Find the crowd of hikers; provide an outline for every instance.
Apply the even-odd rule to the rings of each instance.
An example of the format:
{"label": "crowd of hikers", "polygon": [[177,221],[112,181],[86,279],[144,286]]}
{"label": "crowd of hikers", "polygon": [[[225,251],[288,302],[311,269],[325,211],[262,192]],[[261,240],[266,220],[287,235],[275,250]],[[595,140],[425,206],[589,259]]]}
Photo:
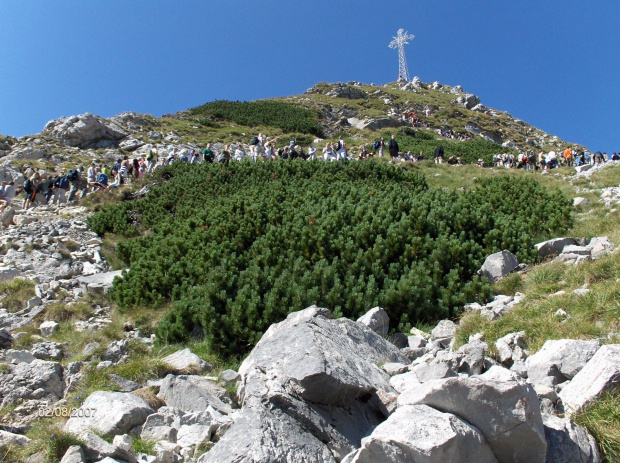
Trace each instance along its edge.
{"label": "crowd of hikers", "polygon": [[[278,138],[268,139],[261,133],[251,139],[249,145],[242,144],[226,145],[216,150],[210,143],[201,151],[185,147],[171,149],[161,156],[153,146],[145,157],[130,159],[125,155],[112,166],[91,162],[86,169],[83,165],[60,174],[43,177],[36,171],[18,187],[13,181],[3,182],[0,188],[0,210],[11,204],[19,194],[24,193],[23,208],[28,209],[36,203],[46,205],[58,205],[71,202],[82,197],[90,192],[113,189],[141,177],[148,172],[176,162],[195,163],[199,162],[224,163],[248,160],[254,162],[281,159],[293,159],[333,161],[354,160],[388,156],[394,161],[417,162],[425,159],[424,152],[401,151],[394,134],[387,142],[382,136],[372,144],[363,144],[350,151],[342,136],[335,142],[327,142],[320,152],[312,142],[303,147],[292,139],[287,146],[277,147]],[[540,151],[537,156],[532,150],[518,154],[498,154],[493,157],[493,167],[520,168],[529,170],[552,169],[556,167],[603,163],[609,160],[620,160],[620,153],[609,154],[598,152],[592,154],[587,151],[567,147],[564,151],[557,153]],[[462,165],[461,158],[456,156],[446,156],[443,145],[438,145],[432,155],[436,164]],[[484,167],[484,161],[479,158],[477,165]]]}

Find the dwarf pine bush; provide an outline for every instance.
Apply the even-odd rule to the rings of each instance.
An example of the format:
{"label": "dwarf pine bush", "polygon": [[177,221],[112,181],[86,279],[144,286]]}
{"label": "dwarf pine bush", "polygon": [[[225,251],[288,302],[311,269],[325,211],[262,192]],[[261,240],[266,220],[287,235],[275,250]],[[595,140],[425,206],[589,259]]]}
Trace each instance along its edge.
{"label": "dwarf pine bush", "polygon": [[535,261],[534,239],[565,231],[571,223],[570,202],[559,193],[550,193],[533,180],[501,177],[480,182],[475,190],[460,192],[429,189],[423,177],[386,164],[369,161],[338,163],[278,161],[266,163],[176,165],[156,171],[161,181],[143,199],[109,206],[89,219],[91,227],[100,235],[109,232],[127,237],[118,243],[117,256],[131,266],[131,271],[113,285],[110,295],[122,308],[173,301],[173,308],[158,325],[155,333],[165,342],[185,342],[195,335],[204,336],[213,348],[232,355],[249,350],[272,323],[282,320],[289,313],[315,304],[331,309],[336,316],[358,317],[374,305],[386,308],[395,327],[401,331],[420,321],[431,321],[452,316],[465,303],[490,297],[490,286],[475,275],[487,254],[507,248],[525,262]]}

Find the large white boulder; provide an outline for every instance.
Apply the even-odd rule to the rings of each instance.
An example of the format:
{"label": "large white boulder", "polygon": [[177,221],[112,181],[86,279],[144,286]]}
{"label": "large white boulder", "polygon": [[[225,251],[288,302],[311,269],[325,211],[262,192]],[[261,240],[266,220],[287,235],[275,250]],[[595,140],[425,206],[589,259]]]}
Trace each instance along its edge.
{"label": "large white boulder", "polygon": [[480,376],[462,377],[428,381],[418,387],[405,390],[398,399],[398,406],[421,404],[426,404],[440,411],[454,414],[478,428],[485,437],[498,461],[519,461],[535,463],[545,461],[546,445],[539,401],[535,391],[531,386],[515,381],[499,381],[487,380]]}
{"label": "large white boulder", "polygon": [[119,141],[127,136],[127,133],[117,125],[100,118],[89,113],[85,114],[62,118],[48,122],[45,127],[43,133],[59,140],[60,142],[73,147],[88,148],[103,148],[115,146]]}
{"label": "large white boulder", "polygon": [[482,434],[474,427],[450,413],[443,413],[425,405],[412,405],[398,408],[386,421],[378,426],[369,437],[363,439],[361,448],[344,457],[342,463],[390,463],[413,462],[442,463],[448,462],[457,463],[496,463],[497,460]]}
{"label": "large white boulder", "polygon": [[29,363],[23,362],[11,366],[8,374],[3,376],[0,382],[0,397],[3,397],[2,407],[17,404],[20,400],[37,399],[41,399],[46,398],[50,400],[55,401],[62,398],[64,390],[63,372],[63,368],[58,362],[50,362],[37,359]]}
{"label": "large white boulder", "polygon": [[528,374],[528,378],[533,384],[542,381],[548,377],[553,377],[556,383],[561,383],[574,377],[586,364],[594,355],[600,347],[600,342],[597,340],[585,341],[581,340],[561,339],[563,340],[552,340],[546,341],[542,348],[534,354],[528,357],[525,363]]}
{"label": "large white boulder", "polygon": [[566,413],[570,416],[573,413],[577,413],[590,404],[605,391],[611,388],[616,387],[620,384],[620,344],[603,345],[583,368],[577,373],[570,383],[563,388],[559,395],[564,405]]}
{"label": "large white boulder", "polygon": [[131,393],[97,391],[88,396],[82,405],[66,423],[64,427],[65,431],[77,435],[86,430],[93,430],[104,435],[109,434],[113,435],[124,434],[136,426],[143,424],[147,417],[155,411],[141,398]]}

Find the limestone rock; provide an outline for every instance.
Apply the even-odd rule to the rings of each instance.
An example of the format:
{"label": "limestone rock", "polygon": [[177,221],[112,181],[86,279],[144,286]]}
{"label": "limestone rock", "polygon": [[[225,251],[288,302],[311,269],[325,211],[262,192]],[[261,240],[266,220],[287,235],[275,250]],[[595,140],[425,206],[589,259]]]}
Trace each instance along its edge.
{"label": "limestone rock", "polygon": [[490,283],[495,283],[510,273],[517,268],[519,264],[516,256],[507,250],[503,250],[503,251],[489,255],[478,272],[478,274],[489,279]]}
{"label": "limestone rock", "polygon": [[543,420],[546,438],[548,447],[547,452],[546,463],[601,463],[601,459],[596,441],[585,429],[570,421],[548,414],[543,414]]}
{"label": "limestone rock", "polygon": [[221,381],[225,384],[227,384],[238,381],[240,380],[240,376],[238,372],[237,372],[233,370],[229,369],[221,372],[218,378]]}
{"label": "limestone rock", "polygon": [[14,341],[14,339],[12,335],[4,329],[0,329],[0,348],[4,349],[9,348],[11,347]]}
{"label": "limestone rock", "polygon": [[559,395],[564,405],[567,414],[577,413],[592,402],[606,390],[613,387],[617,387],[620,382],[620,344],[612,344],[601,346],[594,355],[588,362],[574,377],[570,383],[563,388]]}
{"label": "limestone rock", "polygon": [[77,435],[86,429],[92,429],[102,434],[111,434],[115,435],[127,433],[130,429],[143,423],[150,414],[155,412],[141,397],[128,393],[97,391],[88,396],[78,411],[65,423],[64,430]]}
{"label": "limestone rock", "polygon": [[5,358],[5,362],[13,364],[17,364],[25,362],[26,363],[30,363],[36,359],[30,352],[23,350],[16,350],[10,349],[6,351]]}
{"label": "limestone rock", "polygon": [[86,463],[86,458],[84,453],[81,447],[77,445],[73,445],[68,448],[63,457],[60,463]]}
{"label": "limestone rock", "polygon": [[233,424],[223,437],[213,448],[198,459],[198,463],[269,463],[284,462],[291,463],[295,462],[314,463],[337,463],[329,447],[312,434],[306,431],[298,421],[277,408],[270,410],[258,404],[251,408],[244,408],[236,418]]}
{"label": "limestone rock", "polygon": [[162,361],[168,365],[180,371],[187,370],[185,371],[193,370],[197,373],[203,373],[212,370],[213,367],[195,354],[188,348],[176,352],[163,358]]}
{"label": "limestone rock", "polygon": [[578,244],[574,238],[567,237],[565,238],[557,238],[549,240],[536,244],[535,247],[537,248],[539,257],[543,258],[556,256],[561,253],[565,246]]}
{"label": "limestone rock", "polygon": [[158,441],[161,440],[166,440],[170,442],[176,442],[177,431],[181,424],[182,411],[169,407],[161,407],[156,413],[149,415],[140,430],[140,438],[145,439]]}
{"label": "limestone rock", "polygon": [[106,458],[111,458],[116,459],[130,463],[138,463],[133,453],[127,451],[107,442],[90,430],[85,430],[78,435],[78,438],[84,442],[84,451],[87,461],[100,461]]}
{"label": "limestone rock", "polygon": [[366,326],[376,333],[382,336],[387,336],[388,332],[390,329],[390,318],[385,310],[380,307],[376,307],[373,309],[371,309],[356,321]]}
{"label": "limestone rock", "polygon": [[227,398],[227,392],[222,387],[211,381],[201,376],[185,375],[174,376],[169,374],[162,382],[158,396],[166,402],[167,406],[176,408],[186,412],[199,412],[207,410],[209,406],[221,413],[228,414],[232,412],[230,405],[222,400]]}
{"label": "limestone rock", "polygon": [[10,432],[4,430],[0,430],[0,448],[3,448],[7,446],[13,445],[22,446],[26,445],[30,443],[31,439],[23,435]]}
{"label": "limestone rock", "polygon": [[58,362],[50,362],[37,359],[29,363],[20,363],[11,367],[8,375],[1,377],[0,384],[0,395],[3,399],[2,406],[12,405],[16,403],[20,400],[49,398],[47,399],[55,401],[63,397],[64,388],[63,373],[63,368]]}
{"label": "limestone rock", "polygon": [[41,323],[39,327],[40,332],[43,336],[48,337],[55,333],[58,329],[59,328],[59,324],[57,322],[53,321],[46,321],[42,323]]}
{"label": "limestone rock", "polygon": [[432,463],[459,462],[493,463],[498,462],[485,439],[477,429],[452,414],[441,412],[425,405],[410,405],[398,408],[386,421],[378,426],[368,438],[363,439],[361,448],[345,457],[341,463],[379,463],[426,462]]}
{"label": "limestone rock", "polygon": [[104,148],[116,146],[118,141],[126,137],[127,133],[117,126],[89,113],[76,116],[66,117],[48,122],[45,127],[43,133],[59,140],[60,142],[73,147],[88,148]]}
{"label": "limestone rock", "polygon": [[544,462],[547,448],[538,398],[533,388],[527,385],[512,381],[507,382],[491,381],[479,376],[465,378],[461,377],[429,381],[416,388],[407,389],[398,399],[399,406],[421,404],[425,404],[443,412],[453,413],[479,429],[486,439],[498,461],[511,461]]}
{"label": "limestone rock", "polygon": [[596,340],[588,341],[563,339],[561,340],[548,340],[539,351],[527,358],[525,363],[528,373],[528,379],[534,383],[541,381],[545,378],[550,376],[555,378],[558,384],[573,378],[586,364],[595,354],[600,347],[600,342]]}
{"label": "limestone rock", "polygon": [[431,340],[438,340],[449,339],[454,338],[457,329],[457,325],[453,321],[449,320],[441,320],[437,325],[431,332]]}
{"label": "limestone rock", "polygon": [[98,293],[107,293],[110,287],[112,286],[114,278],[118,277],[122,277],[122,270],[96,274],[88,276],[83,276],[78,278],[78,282],[86,291]]}

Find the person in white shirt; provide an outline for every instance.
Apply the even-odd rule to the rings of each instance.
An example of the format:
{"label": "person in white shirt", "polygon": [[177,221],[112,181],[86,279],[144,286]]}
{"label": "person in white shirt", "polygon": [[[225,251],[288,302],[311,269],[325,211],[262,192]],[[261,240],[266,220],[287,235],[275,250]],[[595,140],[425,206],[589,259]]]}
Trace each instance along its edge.
{"label": "person in white shirt", "polygon": [[245,157],[245,153],[242,148],[242,146],[243,145],[239,144],[234,154],[233,160],[240,161],[244,159]]}
{"label": "person in white shirt", "polygon": [[308,159],[306,160],[315,160],[316,158],[316,154],[317,150],[315,146],[314,148],[313,142],[308,145]]}
{"label": "person in white shirt", "polygon": [[337,159],[336,156],[333,151],[331,143],[327,143],[327,144],[323,149],[323,156],[325,161],[334,161]]}
{"label": "person in white shirt", "polygon": [[12,181],[10,182],[3,181],[0,190],[0,211],[11,204],[13,199],[16,195],[16,191]]}

